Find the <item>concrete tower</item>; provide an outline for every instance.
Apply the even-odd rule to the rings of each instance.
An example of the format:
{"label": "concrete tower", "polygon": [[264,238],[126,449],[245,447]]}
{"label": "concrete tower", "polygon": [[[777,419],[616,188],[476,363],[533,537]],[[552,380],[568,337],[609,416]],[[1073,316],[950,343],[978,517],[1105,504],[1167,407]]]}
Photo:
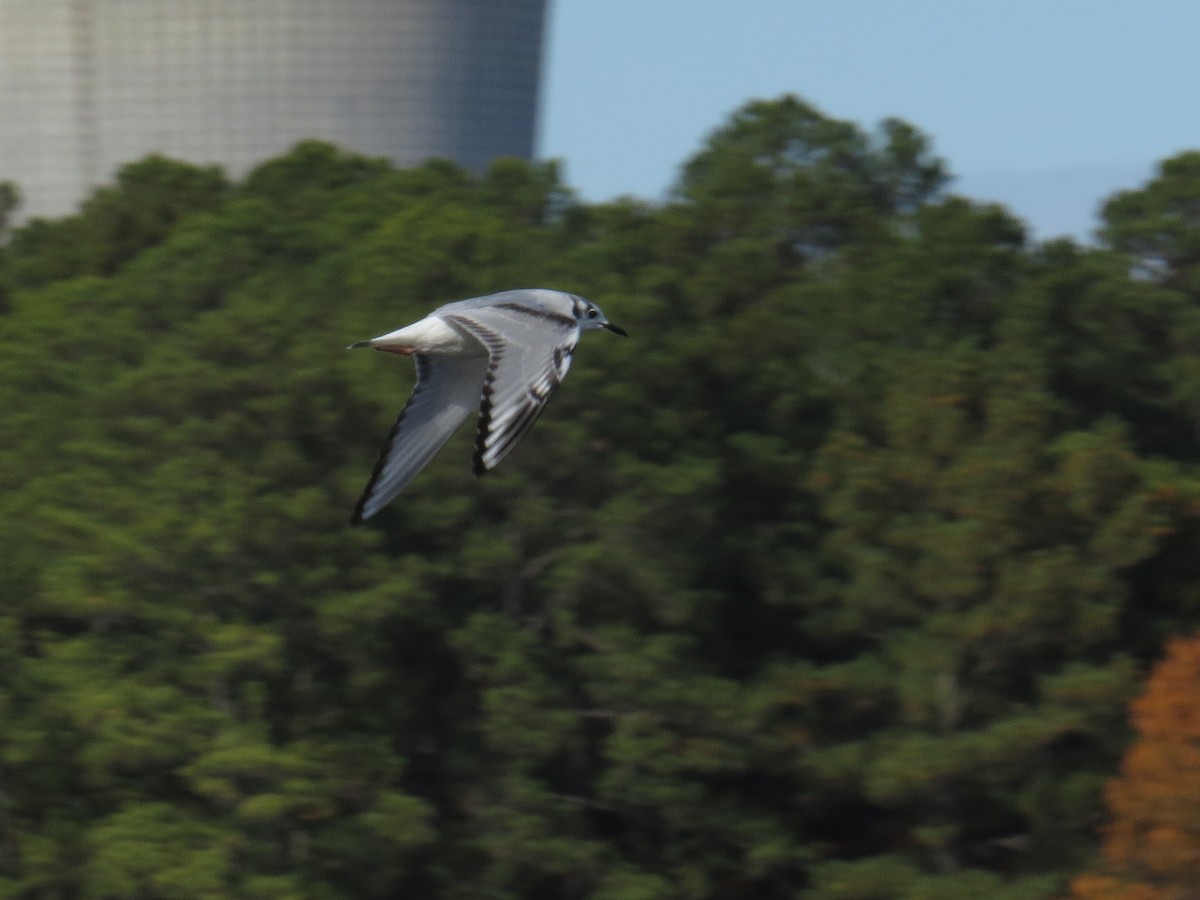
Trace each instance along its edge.
{"label": "concrete tower", "polygon": [[532,156],[546,0],[0,0],[0,180],[16,181],[24,197],[23,216],[69,213],[94,186],[109,180],[120,165],[155,152],[199,163],[220,163],[235,175],[307,138],[318,138],[407,166],[437,155],[477,170],[498,155]]}

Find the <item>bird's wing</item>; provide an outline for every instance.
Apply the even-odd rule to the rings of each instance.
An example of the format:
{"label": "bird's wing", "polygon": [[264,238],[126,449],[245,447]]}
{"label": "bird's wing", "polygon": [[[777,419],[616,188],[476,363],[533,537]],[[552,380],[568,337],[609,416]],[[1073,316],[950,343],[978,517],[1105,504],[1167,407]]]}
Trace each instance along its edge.
{"label": "bird's wing", "polygon": [[391,430],[368,482],[351,518],[353,525],[374,515],[388,503],[420,472],[479,403],[490,360],[486,356],[458,357],[415,354],[417,380],[413,392]]}
{"label": "bird's wing", "polygon": [[533,305],[512,302],[455,312],[444,317],[466,330],[487,348],[489,356],[483,387],[473,467],[477,475],[491,469],[507,456],[535,422],[553,390],[567,374],[580,334],[579,326],[573,316],[564,315]]}

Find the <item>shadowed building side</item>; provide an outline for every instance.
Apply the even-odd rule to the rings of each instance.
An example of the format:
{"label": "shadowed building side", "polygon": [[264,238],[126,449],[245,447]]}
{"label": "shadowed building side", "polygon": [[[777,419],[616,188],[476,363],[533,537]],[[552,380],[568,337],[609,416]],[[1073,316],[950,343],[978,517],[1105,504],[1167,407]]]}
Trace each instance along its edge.
{"label": "shadowed building side", "polygon": [[533,156],[546,0],[188,0],[0,0],[0,179],[16,181],[24,197],[23,216],[64,214],[123,164],[154,152],[199,163],[220,163],[235,175],[309,137],[408,165],[443,156],[478,171],[498,155]]}

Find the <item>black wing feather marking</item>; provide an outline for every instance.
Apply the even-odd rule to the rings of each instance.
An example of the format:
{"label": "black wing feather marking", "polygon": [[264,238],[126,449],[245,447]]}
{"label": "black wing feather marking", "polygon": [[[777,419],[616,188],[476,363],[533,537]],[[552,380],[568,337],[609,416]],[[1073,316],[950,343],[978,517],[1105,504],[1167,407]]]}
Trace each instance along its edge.
{"label": "black wing feather marking", "polygon": [[[578,336],[577,323],[572,319],[513,304],[501,304],[494,308],[552,322],[563,329],[562,338],[550,350],[549,358],[532,359],[535,370],[531,377],[527,369],[530,361],[490,327],[468,316],[448,315],[483,343],[489,353],[489,362],[482,391],[479,421],[472,464],[474,474],[480,475],[494,467],[513,450],[538,419],[549,398],[568,370]],[[510,379],[521,377],[523,394],[519,399],[511,396],[517,388],[497,385],[498,379]],[[497,410],[498,396],[502,392],[507,409]]]}
{"label": "black wing feather marking", "polygon": [[[493,429],[492,409],[489,401],[487,409],[482,412],[476,436],[475,450],[473,457],[473,472],[478,476],[483,474],[495,465],[515,447],[538,419],[545,406],[545,399],[524,403],[513,416],[504,431],[498,434]],[[490,454],[495,460],[489,465],[486,458]],[[494,442],[490,447],[488,442],[494,438]]]}
{"label": "black wing feather marking", "polygon": [[569,329],[577,325],[578,312],[575,316],[568,316],[547,310],[525,306],[514,302],[496,304],[495,309],[501,309],[527,316],[544,320]]}

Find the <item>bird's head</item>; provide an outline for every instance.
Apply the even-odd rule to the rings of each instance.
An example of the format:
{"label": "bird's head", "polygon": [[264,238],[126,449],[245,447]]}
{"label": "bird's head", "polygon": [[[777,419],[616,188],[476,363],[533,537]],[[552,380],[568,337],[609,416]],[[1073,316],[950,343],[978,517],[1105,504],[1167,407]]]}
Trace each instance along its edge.
{"label": "bird's head", "polygon": [[574,306],[575,315],[582,331],[603,328],[621,336],[628,336],[626,331],[610,322],[596,304],[583,298],[575,298],[577,302]]}

